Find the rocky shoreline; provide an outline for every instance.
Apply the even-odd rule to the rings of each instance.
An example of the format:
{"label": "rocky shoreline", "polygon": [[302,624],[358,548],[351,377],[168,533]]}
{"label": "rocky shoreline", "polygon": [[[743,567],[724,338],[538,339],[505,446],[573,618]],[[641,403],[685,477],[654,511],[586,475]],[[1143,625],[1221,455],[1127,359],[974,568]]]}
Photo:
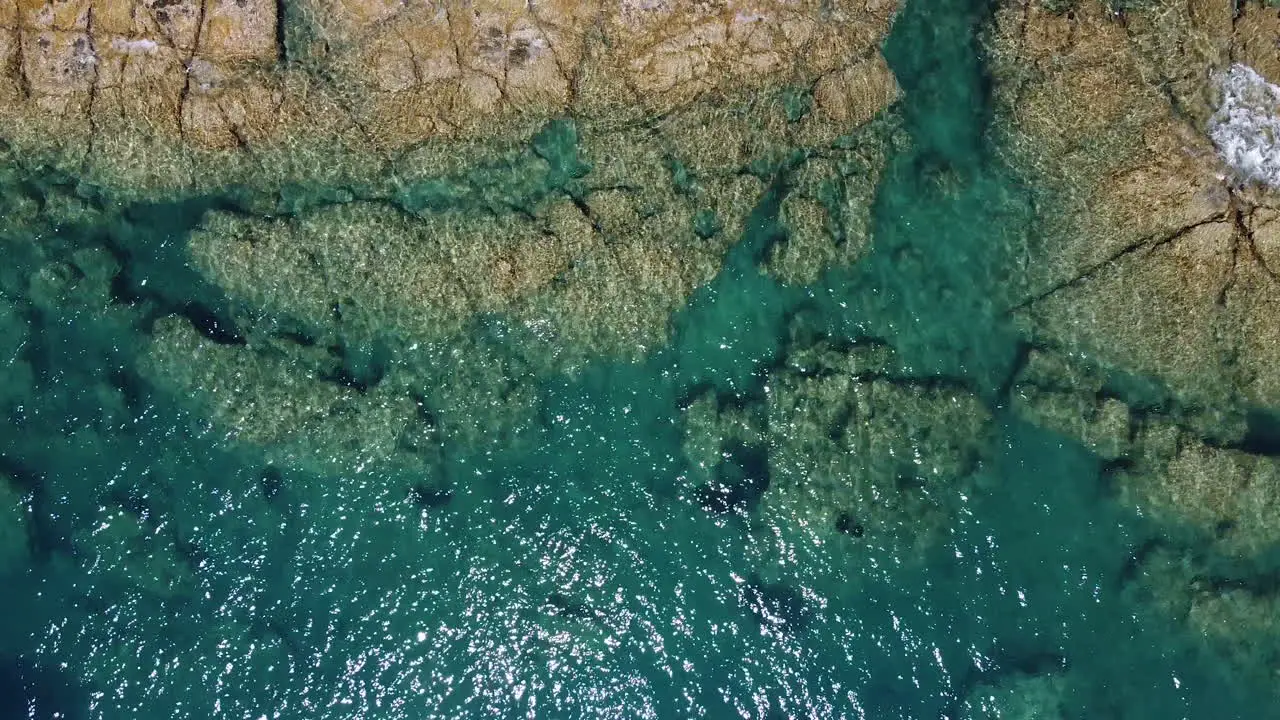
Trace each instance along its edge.
{"label": "rocky shoreline", "polygon": [[[339,2],[25,0],[0,8],[0,203],[0,361],[6,362],[0,405],[17,427],[47,430],[31,411],[47,399],[52,326],[95,324],[132,335],[136,348],[86,341],[101,414],[82,422],[104,436],[149,413],[149,397],[167,396],[229,448],[248,447],[266,463],[323,475],[367,472],[430,477],[417,496],[446,498],[458,480],[444,457],[540,442],[552,388],[618,363],[663,377],[683,455],[677,491],[713,515],[753,517],[750,533],[792,521],[835,548],[877,542],[921,563],[948,541],[972,494],[1000,494],[987,483],[1009,426],[1027,422],[1095,460],[1105,499],[1161,529],[1129,558],[1119,593],[1186,629],[1192,646],[1264,685],[1280,671],[1276,550],[1280,537],[1280,204],[1264,180],[1275,138],[1239,149],[1241,131],[1220,131],[1246,99],[1259,119],[1280,117],[1279,11],[1258,0],[1001,0],[935,31],[973,33],[951,51],[981,54],[968,95],[931,86],[930,54],[908,69],[883,44],[904,10],[890,0],[859,2]],[[50,497],[31,438],[0,448],[0,501],[19,530],[0,537],[0,571],[37,561],[35,514]],[[964,717],[1059,717],[1071,671],[1054,666],[976,680]],[[146,592],[167,598],[191,592],[190,567],[157,580],[152,563],[190,564],[134,527],[132,534],[79,534],[68,543],[145,564]],[[776,558],[761,554],[757,594],[783,582]],[[979,105],[959,131],[937,119],[963,103]],[[941,330],[914,329],[931,310],[950,313]],[[110,513],[141,514],[113,494]]]}

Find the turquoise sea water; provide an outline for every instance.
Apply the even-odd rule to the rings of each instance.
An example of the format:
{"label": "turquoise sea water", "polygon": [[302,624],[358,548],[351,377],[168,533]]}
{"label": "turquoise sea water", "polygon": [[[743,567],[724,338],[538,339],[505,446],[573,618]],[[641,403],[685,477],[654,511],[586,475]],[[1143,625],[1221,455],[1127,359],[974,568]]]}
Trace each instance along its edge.
{"label": "turquoise sea water", "polygon": [[[974,0],[909,2],[885,50],[905,92],[903,111],[911,146],[892,160],[876,197],[873,250],[865,261],[807,288],[784,288],[755,270],[771,243],[780,241],[777,186],[761,203],[717,278],[672,319],[672,342],[640,362],[592,364],[572,378],[522,378],[538,386],[537,418],[520,432],[536,442],[447,454],[441,471],[450,490],[405,492],[415,479],[375,473],[336,477],[265,465],[138,378],[136,352],[153,310],[181,304],[197,319],[222,302],[184,263],[183,237],[218,200],[133,208],[116,227],[70,226],[40,241],[68,252],[104,245],[125,262],[114,291],[132,301],[107,312],[27,298],[37,258],[17,250],[0,271],[6,328],[0,359],[10,361],[0,395],[11,415],[0,431],[0,467],[29,497],[31,563],[5,570],[0,637],[0,718],[363,718],[600,717],[899,718],[1006,717],[971,702],[973,688],[1036,675],[1064,677],[1063,718],[1280,718],[1268,694],[1202,653],[1181,628],[1132,596],[1129,574],[1158,531],[1115,500],[1100,460],[1070,441],[1017,420],[1006,408],[1010,376],[1024,351],[1001,309],[1016,238],[1031,231],[1030,192],[988,149],[985,84],[976,35],[990,8]],[[966,388],[980,396],[995,418],[989,453],[955,501],[954,523],[923,563],[903,562],[898,546],[860,529],[838,547],[798,523],[761,527],[751,514],[710,514],[682,488],[681,409],[696,392],[748,407],[764,393],[765,371],[779,363],[797,317],[814,333],[840,343],[871,338],[893,346],[911,378]],[[85,552],[106,504],[127,509],[145,528],[126,555],[98,556]],[[518,341],[478,321],[479,345],[520,367]],[[185,593],[147,592],[122,577],[190,577]],[[735,455],[745,493],[767,473],[752,448]],[[758,573],[760,557],[780,558],[767,578]]]}

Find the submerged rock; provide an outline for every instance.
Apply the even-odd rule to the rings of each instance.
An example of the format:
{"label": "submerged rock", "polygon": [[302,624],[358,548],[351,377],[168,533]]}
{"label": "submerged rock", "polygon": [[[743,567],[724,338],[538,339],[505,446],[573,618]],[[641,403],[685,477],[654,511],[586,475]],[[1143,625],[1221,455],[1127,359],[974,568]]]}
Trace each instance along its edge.
{"label": "submerged rock", "polygon": [[784,628],[792,632],[803,630],[813,614],[814,609],[801,590],[779,583],[766,583],[758,577],[752,577],[743,583],[740,590],[740,601],[761,625]]}
{"label": "submerged rock", "polygon": [[958,717],[964,720],[1063,720],[1069,716],[1065,706],[1069,691],[1064,677],[1060,675],[1037,675],[1015,674],[1000,678],[996,683],[979,685],[973,689],[963,703]]}
{"label": "submerged rock", "polygon": [[721,452],[722,459],[716,467],[713,480],[699,487],[695,492],[695,499],[702,508],[713,514],[724,514],[732,512],[746,512],[756,507],[769,486],[769,465],[767,452],[762,447],[746,445],[738,441],[728,441]]}
{"label": "submerged rock", "polygon": [[[790,347],[785,369],[772,372],[766,380],[767,395],[759,405],[718,407],[715,398],[701,397],[686,411],[685,449],[693,477],[702,478],[695,495],[702,504],[717,512],[758,505],[758,523],[810,534],[820,542],[853,543],[866,536],[907,551],[902,558],[919,558],[945,536],[959,497],[970,490],[972,477],[992,438],[991,414],[975,395],[964,389],[902,374],[891,348],[876,344],[857,345],[842,351],[822,343]],[[717,443],[738,449],[769,448],[744,454],[759,471],[747,472],[742,462],[716,461]]]}
{"label": "submerged rock", "polygon": [[0,575],[24,572],[30,559],[29,522],[30,508],[19,492],[12,479],[0,472]]}
{"label": "submerged rock", "polygon": [[[1128,4],[1118,14],[1112,4],[1087,0],[1069,3],[1001,2],[992,37],[997,122],[1010,163],[1041,188],[1040,233],[1028,242],[1025,283],[1008,309],[1035,351],[1022,377],[1013,383],[1013,407],[1025,418],[1073,437],[1106,461],[1122,500],[1180,538],[1189,532],[1204,550],[1267,566],[1278,538],[1273,521],[1275,469],[1261,436],[1250,441],[1250,417],[1262,417],[1280,404],[1280,321],[1273,227],[1280,201],[1276,188],[1280,64],[1276,62],[1275,39],[1280,22],[1270,3],[1155,0]],[[1165,390],[1154,402],[1111,385],[1112,370],[1130,374]],[[1222,639],[1234,632],[1224,623],[1200,623],[1196,628]],[[1081,378],[1079,364],[1109,370]],[[1185,596],[1185,587],[1160,593],[1164,598]],[[1184,611],[1169,610],[1178,620],[1189,620]],[[1257,663],[1239,654],[1232,662]]]}

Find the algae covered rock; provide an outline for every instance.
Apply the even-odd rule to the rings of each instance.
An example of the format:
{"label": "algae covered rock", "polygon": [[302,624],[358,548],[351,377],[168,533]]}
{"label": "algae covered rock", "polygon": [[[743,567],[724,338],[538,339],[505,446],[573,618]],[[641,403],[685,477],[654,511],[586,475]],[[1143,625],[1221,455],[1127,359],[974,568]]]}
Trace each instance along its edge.
{"label": "algae covered rock", "polygon": [[1132,409],[1122,400],[1105,392],[1107,384],[1105,375],[1094,368],[1068,362],[1064,357],[1033,349],[1010,391],[1013,412],[1035,424],[1074,439],[1105,460],[1116,460],[1131,453]]}
{"label": "algae covered rock", "polygon": [[112,577],[117,582],[126,583],[158,599],[177,599],[191,596],[198,591],[199,584],[191,558],[182,554],[170,533],[164,532],[155,519],[118,505],[110,504],[100,508],[90,527],[76,533],[75,541],[85,563]]}
{"label": "algae covered rock", "polygon": [[1264,613],[1272,594],[1257,584],[1257,574],[1267,574],[1276,545],[1270,417],[1275,404],[1276,278],[1269,245],[1277,191],[1267,184],[1275,148],[1268,130],[1276,119],[1275,10],[1260,2],[1047,2],[999,2],[987,42],[992,55],[994,126],[1005,160],[1032,185],[1036,223],[1006,312],[1024,337],[1028,353],[1009,385],[1009,406],[1018,416],[1071,438],[1095,454],[1115,497],[1154,525],[1158,538],[1134,558],[1134,597],[1162,618],[1189,628],[1236,673],[1275,665],[1245,634],[1274,637]]}
{"label": "algae covered rock", "polygon": [[[206,213],[185,249],[202,278],[227,296],[234,317],[223,318],[249,340],[209,350],[230,367],[276,367],[269,374],[243,373],[237,377],[263,378],[286,372],[292,380],[261,392],[241,384],[219,383],[211,376],[196,381],[186,366],[195,334],[157,332],[150,375],[183,394],[220,387],[218,406],[245,405],[235,421],[236,432],[258,425],[256,409],[329,408],[347,389],[316,388],[325,401],[266,400],[288,386],[307,398],[306,382],[323,382],[336,349],[381,344],[390,363],[384,384],[359,398],[357,405],[389,392],[400,398],[381,407],[408,410],[403,423],[413,426],[410,397],[396,361],[407,349],[453,343],[480,324],[504,325],[534,345],[536,373],[571,371],[598,357],[639,359],[667,344],[672,314],[717,274],[728,249],[748,231],[748,217],[766,195],[766,180],[786,153],[802,153],[813,132],[812,112],[787,120],[783,93],[737,105],[738,99],[699,99],[652,126],[603,117],[545,122],[529,142],[485,149],[459,142],[458,158],[443,143],[414,150],[419,172],[400,176],[389,194],[370,187],[294,193],[271,205],[232,208]],[[812,281],[824,268],[856,262],[868,246],[873,189],[896,131],[891,118],[844,127],[839,138],[801,158],[795,181],[797,202],[819,203],[831,222],[793,232],[785,248],[769,261],[766,269],[787,280]],[[707,127],[758,135],[738,138],[741,156],[722,153],[706,158],[699,138]],[[782,119],[777,134],[759,130],[755,120],[775,113]],[[258,438],[299,437],[300,431],[269,431]],[[439,418],[452,415],[453,403],[436,406]],[[706,125],[710,115],[724,122]]]}
{"label": "algae covered rock", "polygon": [[261,348],[220,344],[200,334],[183,318],[165,318],[157,324],[156,339],[144,363],[147,374],[162,385],[191,394],[190,406],[215,422],[229,437],[260,449],[270,461],[320,472],[432,473],[446,446],[469,448],[491,443],[516,446],[531,429],[535,396],[528,362],[477,341],[450,337],[448,342],[402,349],[413,357],[392,362],[374,339],[368,348],[300,342],[287,337],[264,339]]}
{"label": "algae covered rock", "polygon": [[1267,245],[1276,194],[1266,186],[1262,163],[1273,149],[1241,145],[1261,141],[1279,109],[1267,75],[1271,67],[1257,40],[1275,14],[1256,2],[1240,3],[1235,12],[1219,3],[1155,1],[1125,8],[1122,21],[1102,3],[1076,2],[1070,12],[1050,12],[1042,4],[1008,3],[998,14],[992,44],[996,56],[998,121],[1012,161],[1043,187],[1042,236],[1033,247],[1024,296],[1011,310],[1033,337],[1162,379],[1186,402],[1225,409],[1274,404],[1274,275]]}
{"label": "algae covered rock", "polygon": [[1257,681],[1271,681],[1280,670],[1280,604],[1280,597],[1273,593],[1245,587],[1231,587],[1227,584],[1220,588],[1199,587],[1187,612],[1188,624],[1200,632],[1212,651],[1225,658],[1231,667]]}
{"label": "algae covered rock", "polygon": [[[368,440],[368,453],[386,459],[421,432],[414,385],[441,374],[403,371],[408,347],[443,347],[478,325],[507,323],[536,347],[538,372],[569,371],[599,356],[641,358],[666,343],[670,315],[717,272],[727,248],[740,239],[773,174],[808,153],[814,156],[798,184],[792,250],[772,264],[780,276],[812,279],[826,264],[855,262],[868,245],[871,196],[894,123],[881,117],[900,91],[879,49],[897,10],[897,2],[566,3],[440,2],[401,6],[377,3],[88,0],[0,5],[0,145],[15,174],[5,220],[40,264],[18,289],[42,311],[110,306],[121,321],[155,329],[145,354],[150,379],[207,409],[234,435],[264,446],[312,438],[311,452],[352,458],[347,448]],[[446,437],[479,437],[481,423],[462,412],[438,425]],[[352,404],[378,440],[333,430]],[[80,252],[42,255],[64,235],[85,246]],[[450,408],[487,405],[459,390]],[[136,240],[135,230],[161,218],[154,238]],[[510,404],[527,405],[528,390],[512,390]],[[94,227],[109,228],[105,238],[90,240]],[[204,404],[188,396],[217,390]]]}
{"label": "algae covered rock", "polygon": [[788,239],[774,247],[764,266],[783,282],[800,285],[815,283],[824,272],[853,266],[869,252],[872,238],[872,209],[883,170],[892,151],[902,144],[895,117],[885,115],[835,144],[800,166],[790,180],[790,188],[781,205],[780,219],[786,229]]}
{"label": "algae covered rock", "polygon": [[771,382],[770,431],[774,480],[764,506],[788,522],[798,520],[832,537],[872,535],[886,542],[920,550],[928,547],[944,535],[959,496],[969,489],[970,477],[987,448],[989,413],[977,398],[960,388],[937,388],[891,376],[835,376],[823,378],[774,378]]}
{"label": "algae covered rock", "polygon": [[[1167,522],[1190,524],[1225,552],[1247,556],[1267,551],[1280,543],[1280,522],[1276,513],[1280,502],[1280,466],[1275,459],[1235,450],[1215,448],[1182,436],[1168,437],[1174,430],[1154,426],[1147,433],[1167,436],[1144,439],[1158,459],[1137,472],[1125,475],[1120,481],[1129,500],[1150,514]],[[1172,456],[1165,458],[1161,448],[1173,449]]]}
{"label": "algae covered rock", "polygon": [[134,197],[243,181],[269,185],[301,180],[370,180],[399,166],[400,155],[427,141],[528,134],[550,116],[623,117],[666,113],[709,94],[728,95],[770,86],[819,84],[814,114],[832,123],[861,123],[892,97],[894,85],[876,51],[896,11],[896,3],[742,2],[715,3],[435,2],[403,6],[378,2],[274,2],[89,0],[70,3],[8,3],[0,47],[7,70],[0,78],[0,116],[6,120],[5,142]]}
{"label": "algae covered rock", "polygon": [[1053,674],[1034,675],[1024,674],[1016,674],[1000,678],[995,684],[982,684],[972,690],[964,702],[963,710],[959,717],[965,720],[1060,720],[1069,716],[1064,706],[1067,690],[1065,676]]}
{"label": "algae covered rock", "polygon": [[1269,686],[1280,669],[1280,628],[1276,623],[1278,598],[1273,588],[1232,566],[1236,558],[1175,546],[1158,546],[1145,555],[1127,592],[1148,606],[1158,608],[1163,617],[1174,619],[1192,630],[1191,646],[1208,657],[1232,677]]}
{"label": "algae covered rock", "polygon": [[1044,372],[1029,366],[1014,386],[1015,409],[1037,422],[1075,437],[1105,459],[1135,463],[1124,486],[1151,512],[1170,522],[1187,522],[1209,533],[1217,526],[1222,542],[1241,552],[1260,552],[1271,540],[1271,529],[1252,509],[1266,506],[1270,459],[1249,445],[1250,417],[1261,417],[1277,402],[1274,357],[1280,321],[1272,306],[1277,289],[1269,242],[1277,194],[1266,183],[1267,135],[1262,131],[1277,115],[1273,55],[1259,41],[1276,14],[1262,3],[1167,2],[1156,0],[1115,9],[1102,2],[1074,2],[1068,11],[1041,3],[1006,2],[998,11],[990,44],[995,56],[997,121],[1010,161],[1041,187],[1040,234],[1031,245],[1024,295],[1008,311],[1034,347],[1140,376],[1168,390],[1164,398],[1137,404],[1110,385],[1109,371],[1083,380],[1064,368]]}
{"label": "algae covered rock", "polygon": [[743,407],[725,404],[712,396],[702,396],[687,409],[685,452],[702,487],[716,487],[725,463],[740,455],[733,448],[758,448],[761,481],[752,485],[759,495],[741,509],[752,512],[762,527],[785,527],[810,533],[823,542],[843,543],[865,541],[908,550],[902,558],[917,557],[944,536],[960,495],[972,489],[971,479],[990,442],[990,413],[977,397],[960,387],[947,387],[909,376],[897,368],[892,349],[872,342],[843,348],[822,345],[794,350],[785,368],[769,374],[762,403]]}
{"label": "algae covered rock", "polygon": [[[1101,2],[1082,2],[1068,14],[1051,13],[1038,4],[1009,3],[998,13],[993,43],[1000,86],[996,95],[1000,126],[1012,161],[1045,188],[1041,235],[1034,244],[1023,298],[1013,309],[1036,334],[1175,383],[1185,393],[1221,401],[1230,375],[1223,359],[1233,336],[1219,330],[1226,324],[1218,300],[1230,283],[1237,232],[1233,197],[1205,129],[1210,112],[1211,76],[1227,55],[1216,13],[1194,4],[1150,3],[1125,14],[1127,31]],[[1183,39],[1181,52],[1163,52],[1169,41],[1161,32]],[[1177,87],[1174,98],[1164,92]]]}

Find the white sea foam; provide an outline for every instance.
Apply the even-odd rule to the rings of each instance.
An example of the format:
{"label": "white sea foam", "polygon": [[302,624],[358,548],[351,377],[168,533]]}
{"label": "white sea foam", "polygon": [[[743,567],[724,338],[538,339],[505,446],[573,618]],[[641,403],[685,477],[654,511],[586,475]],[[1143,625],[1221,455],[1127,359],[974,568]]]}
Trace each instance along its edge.
{"label": "white sea foam", "polygon": [[1237,173],[1241,181],[1261,183],[1271,187],[1280,187],[1280,87],[1269,82],[1249,66],[1236,63],[1217,77],[1221,93],[1221,103],[1209,122],[1209,135],[1223,160]]}

